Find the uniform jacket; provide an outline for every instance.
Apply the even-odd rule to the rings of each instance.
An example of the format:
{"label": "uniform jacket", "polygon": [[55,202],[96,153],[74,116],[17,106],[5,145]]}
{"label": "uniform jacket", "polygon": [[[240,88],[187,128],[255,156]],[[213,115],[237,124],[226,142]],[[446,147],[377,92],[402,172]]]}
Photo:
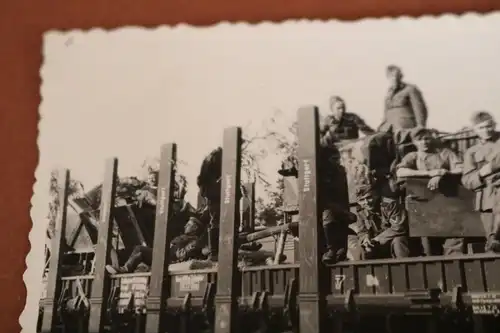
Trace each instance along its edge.
{"label": "uniform jacket", "polygon": [[385,131],[385,127],[389,127],[392,126],[394,131],[404,128],[410,128],[418,126],[426,127],[428,115],[426,104],[420,91],[415,85],[405,83],[401,83],[399,87],[389,89],[385,99],[385,118],[384,123],[381,127],[381,131]]}
{"label": "uniform jacket", "polygon": [[332,115],[326,116],[321,127],[320,132],[321,137],[323,137],[328,133],[332,141],[351,139],[355,139],[359,138],[359,131],[366,135],[373,134],[375,131],[369,126],[366,123],[362,118],[355,114],[346,112],[339,121]]}
{"label": "uniform jacket", "polygon": [[359,236],[369,235],[372,238],[376,238],[378,242],[382,245],[386,244],[399,237],[408,235],[408,223],[406,211],[405,211],[403,206],[396,200],[388,198],[381,198],[380,205],[380,213],[374,207],[370,210],[364,209],[359,209],[357,213],[358,219],[356,227]]}
{"label": "uniform jacket", "polygon": [[[462,179],[463,186],[468,189],[476,192],[475,210],[480,211],[487,211],[493,209],[498,198],[497,193],[498,189],[495,183],[499,176],[500,170],[500,133],[496,133],[493,140],[485,142],[481,142],[471,147],[465,152],[464,159],[464,165]],[[493,174],[484,178],[479,175],[479,171],[486,163],[491,163]]]}
{"label": "uniform jacket", "polygon": [[438,169],[445,169],[450,171],[455,169],[462,165],[462,160],[452,150],[447,148],[439,149],[434,153],[420,154],[417,152],[411,152],[404,156],[403,160],[398,164],[397,168],[406,168],[416,170],[424,170],[428,171]]}

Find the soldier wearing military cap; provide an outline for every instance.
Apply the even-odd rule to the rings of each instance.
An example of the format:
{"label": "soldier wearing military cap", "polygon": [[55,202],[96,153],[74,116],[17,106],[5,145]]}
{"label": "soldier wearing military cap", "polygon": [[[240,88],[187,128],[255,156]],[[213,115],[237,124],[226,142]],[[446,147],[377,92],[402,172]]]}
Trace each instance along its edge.
{"label": "soldier wearing military cap", "polygon": [[475,112],[471,120],[474,131],[479,138],[479,143],[469,148],[464,155],[464,163],[462,179],[463,185],[476,193],[475,210],[480,212],[481,219],[485,231],[486,241],[485,250],[488,252],[500,253],[500,142],[500,133],[496,131],[496,121],[490,113],[485,111]]}
{"label": "soldier wearing military cap", "polygon": [[409,247],[407,214],[403,207],[398,200],[385,196],[374,189],[371,184],[367,183],[357,187],[356,191],[358,207],[358,215],[357,232],[361,246],[362,246],[367,257],[384,257],[384,250],[390,250],[390,256],[397,258],[409,257],[410,253]]}
{"label": "soldier wearing military cap", "polygon": [[[450,149],[446,148],[440,148],[437,141],[430,130],[422,127],[416,127],[410,132],[413,144],[417,147],[417,151],[408,153],[397,166],[397,176],[402,178],[406,177],[425,176],[431,177],[428,183],[429,190],[437,190],[442,177],[447,174],[454,174],[458,175],[462,173],[462,168],[463,164],[459,156]],[[444,255],[457,254],[463,254],[465,251],[464,239],[455,237],[450,238],[434,237],[423,237],[422,242],[425,255],[441,255],[441,247]]]}

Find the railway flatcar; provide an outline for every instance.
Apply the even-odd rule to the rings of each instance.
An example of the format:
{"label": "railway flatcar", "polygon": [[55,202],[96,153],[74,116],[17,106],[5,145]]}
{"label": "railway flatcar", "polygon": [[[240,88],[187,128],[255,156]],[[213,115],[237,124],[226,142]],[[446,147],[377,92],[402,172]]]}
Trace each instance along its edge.
{"label": "railway flatcar", "polygon": [[[172,204],[172,190],[176,144],[162,146],[157,206],[152,240],[153,256],[150,271],[114,275],[106,272],[105,265],[111,262],[112,244],[112,223],[116,207],[112,205],[117,171],[117,159],[110,160],[107,165],[98,225],[92,274],[79,276],[65,276],[62,270],[62,244],[65,240],[66,210],[61,211],[52,245],[46,294],[41,303],[43,309],[40,332],[177,332],[212,332],[216,333],[249,332],[370,332],[433,331],[450,328],[458,332],[494,332],[499,328],[500,300],[500,256],[482,253],[475,253],[459,256],[443,256],[355,261],[345,261],[328,267],[320,261],[323,246],[318,201],[318,184],[321,180],[318,156],[318,112],[316,107],[305,107],[298,110],[298,176],[295,181],[288,179],[296,189],[297,200],[287,225],[268,231],[264,234],[286,234],[291,227],[298,228],[297,259],[294,263],[247,267],[238,267],[238,250],[241,243],[259,239],[254,233],[240,233],[239,202],[236,189],[241,180],[241,129],[235,126],[224,131],[221,188],[219,250],[217,262],[207,268],[174,269],[169,262],[168,234]],[[470,197],[460,191],[450,198],[443,194],[432,197],[424,191],[419,192],[418,179],[408,187],[415,190],[410,195],[410,221],[417,236],[430,232],[476,233],[459,225],[472,224],[473,214],[462,216],[464,207],[454,212],[462,217],[447,222],[448,228],[425,230],[420,225],[428,211],[434,211],[445,203],[467,203]],[[67,187],[70,172],[65,172],[61,182],[63,189]],[[61,199],[61,207],[67,207],[67,195]]]}

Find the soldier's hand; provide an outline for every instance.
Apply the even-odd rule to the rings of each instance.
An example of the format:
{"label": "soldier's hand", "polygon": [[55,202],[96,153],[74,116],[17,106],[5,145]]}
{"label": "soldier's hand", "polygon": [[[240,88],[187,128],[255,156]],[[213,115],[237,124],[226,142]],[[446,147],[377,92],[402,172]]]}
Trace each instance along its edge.
{"label": "soldier's hand", "polygon": [[186,252],[187,253],[185,249],[181,248],[176,251],[176,257],[180,260],[184,260],[186,256]]}
{"label": "soldier's hand", "polygon": [[490,163],[486,164],[479,170],[479,174],[482,178],[483,177],[490,175],[492,172],[492,168]]}
{"label": "soldier's hand", "polygon": [[442,176],[448,173],[448,170],[444,169],[435,169],[430,171],[429,174],[430,177],[435,177]]}
{"label": "soldier's hand", "polygon": [[363,235],[361,241],[361,245],[366,249],[370,249],[376,246],[376,241],[373,239],[368,235]]}
{"label": "soldier's hand", "polygon": [[429,189],[433,191],[437,189],[439,187],[439,183],[441,179],[441,176],[436,176],[432,178],[429,181],[427,186],[428,188]]}
{"label": "soldier's hand", "polygon": [[367,235],[363,235],[365,236],[361,236],[360,242],[363,247],[371,246],[370,237]]}

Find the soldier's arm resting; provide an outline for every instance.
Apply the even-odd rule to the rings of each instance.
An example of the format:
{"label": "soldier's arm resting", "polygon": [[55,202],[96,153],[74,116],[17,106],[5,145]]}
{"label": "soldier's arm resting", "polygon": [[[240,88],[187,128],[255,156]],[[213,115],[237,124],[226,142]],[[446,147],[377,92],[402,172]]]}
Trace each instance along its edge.
{"label": "soldier's arm resting", "polygon": [[361,132],[366,135],[374,134],[375,132],[376,131],[367,124],[366,123],[364,119],[357,115],[354,115],[355,119],[355,122]]}
{"label": "soldier's arm resting", "polygon": [[429,176],[429,172],[425,170],[418,170],[416,163],[417,156],[416,152],[412,152],[407,154],[397,166],[396,169],[396,176],[399,178],[412,177],[425,176]]}
{"label": "soldier's arm resting", "polygon": [[416,122],[418,126],[426,127],[428,113],[426,104],[420,91],[417,87],[413,87],[409,93],[410,102],[415,116]]}
{"label": "soldier's arm resting", "polygon": [[399,167],[396,172],[396,176],[399,178],[411,177],[428,176],[429,176],[429,172],[425,170],[421,170],[403,167]]}
{"label": "soldier's arm resting", "polygon": [[482,189],[485,184],[483,179],[484,175],[481,175],[480,170],[474,158],[472,149],[470,149],[465,152],[464,159],[463,168],[461,180],[464,187],[470,190],[474,191],[478,191]]}

